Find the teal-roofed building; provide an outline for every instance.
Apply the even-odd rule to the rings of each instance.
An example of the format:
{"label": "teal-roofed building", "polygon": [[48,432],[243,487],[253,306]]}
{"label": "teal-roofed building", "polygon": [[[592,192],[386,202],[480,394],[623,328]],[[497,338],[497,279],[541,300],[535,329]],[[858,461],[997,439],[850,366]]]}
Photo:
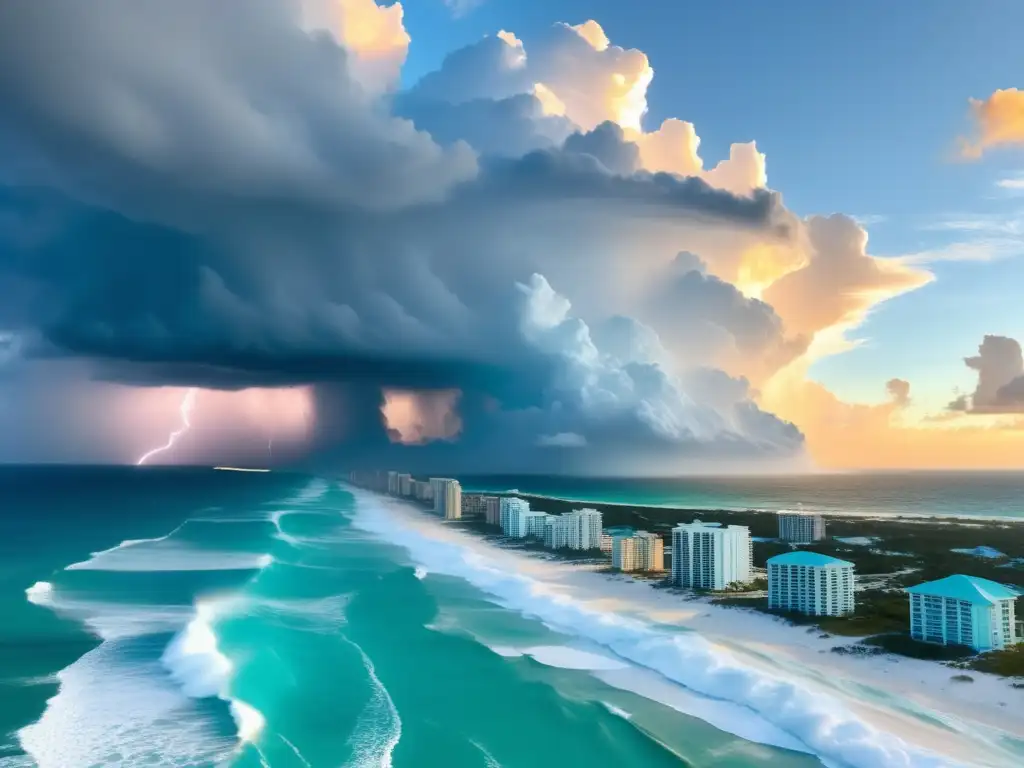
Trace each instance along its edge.
{"label": "teal-roofed building", "polygon": [[799,612],[810,615],[844,615],[854,612],[855,573],[853,563],[813,552],[795,551],[770,558],[767,562],[769,607],[773,609]]}
{"label": "teal-roofed building", "polygon": [[906,590],[909,596],[911,636],[917,640],[948,645],[967,645],[978,651],[1002,650],[1020,641],[1016,628],[1015,603],[1021,592],[1016,588],[981,578],[957,574],[935,581],[917,585]]}

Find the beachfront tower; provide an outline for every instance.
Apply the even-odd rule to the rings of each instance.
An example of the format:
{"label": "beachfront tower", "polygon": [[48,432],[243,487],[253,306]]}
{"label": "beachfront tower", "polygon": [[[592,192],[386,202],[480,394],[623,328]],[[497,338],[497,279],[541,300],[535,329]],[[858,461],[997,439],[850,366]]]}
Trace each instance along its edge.
{"label": "beachfront tower", "polygon": [[488,525],[496,526],[500,526],[500,505],[501,499],[496,496],[487,496],[485,499],[485,520]]}
{"label": "beachfront tower", "polygon": [[752,577],[752,545],[749,529],[744,526],[731,525],[723,528],[719,523],[704,523],[696,519],[693,523],[679,525],[672,530],[672,582],[677,586],[700,589],[721,590],[735,583],[748,583]]}
{"label": "beachfront tower", "polygon": [[853,563],[813,552],[795,551],[773,557],[767,560],[769,607],[773,609],[796,612],[812,615],[827,615],[838,616],[853,613],[854,609],[855,576]]}
{"label": "beachfront tower", "polygon": [[528,502],[522,499],[514,497],[501,497],[499,505],[499,523],[505,536],[510,536],[510,518],[514,513],[521,512],[525,513],[530,511],[530,506]]}
{"label": "beachfront tower", "polygon": [[546,547],[554,549],[597,550],[601,548],[602,534],[602,513],[593,509],[581,509],[557,516],[550,516],[543,521],[543,536]]}
{"label": "beachfront tower", "polygon": [[911,636],[916,640],[947,645],[967,645],[978,651],[1000,650],[1021,641],[1015,630],[1015,602],[1020,593],[1016,588],[981,578],[963,575],[954,575],[936,581],[919,584],[906,590],[909,596]]}
{"label": "beachfront tower", "polygon": [[639,570],[637,551],[637,539],[634,537],[617,537],[612,542],[612,564],[615,569],[624,572],[630,572]]}
{"label": "beachfront tower", "polygon": [[461,499],[462,495],[460,483],[456,480],[448,478],[430,478],[430,484],[433,489],[433,495],[434,511],[443,514],[446,520],[461,520]]}
{"label": "beachfront tower", "polygon": [[784,541],[801,544],[807,544],[825,539],[825,522],[823,517],[818,514],[796,511],[783,511],[778,513],[779,538]]}
{"label": "beachfront tower", "polygon": [[570,530],[569,547],[578,550],[599,550],[602,534],[602,513],[597,510],[588,508],[578,510],[574,510],[567,516],[573,520]]}
{"label": "beachfront tower", "polygon": [[543,512],[530,510],[528,506],[524,509],[518,508],[509,511],[507,518],[507,527],[504,532],[507,537],[516,539],[531,538],[543,539],[545,519],[549,516]]}
{"label": "beachfront tower", "polygon": [[611,551],[613,567],[623,572],[636,571],[664,571],[664,543],[660,536],[644,531],[638,531],[633,536],[613,538]]}

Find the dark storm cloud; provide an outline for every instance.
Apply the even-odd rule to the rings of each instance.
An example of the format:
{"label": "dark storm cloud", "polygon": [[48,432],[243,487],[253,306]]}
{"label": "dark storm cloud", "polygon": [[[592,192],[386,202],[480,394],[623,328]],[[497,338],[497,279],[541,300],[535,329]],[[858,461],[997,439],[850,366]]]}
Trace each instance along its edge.
{"label": "dark storm cloud", "polygon": [[[550,466],[552,451],[569,451],[581,467],[593,456],[611,465],[628,445],[638,461],[688,456],[752,458],[800,453],[800,432],[753,405],[745,388],[711,404],[692,394],[664,356],[657,330],[601,307],[612,267],[630,261],[638,235],[669,228],[728,227],[786,240],[792,220],[777,194],[763,189],[741,198],[696,179],[634,171],[637,149],[611,124],[563,139],[564,122],[538,114],[536,100],[513,89],[480,90],[443,108],[429,78],[395,106],[418,123],[389,114],[385,101],[365,94],[348,76],[345,53],[330,36],[300,31],[290,5],[269,0],[52,2],[0,4],[0,146],[18,156],[0,189],[0,333],[35,342],[21,352],[41,367],[62,356],[82,362],[92,380],[228,388],[314,382],[318,398],[317,449],[374,455],[418,450],[423,459],[495,465],[519,461],[523,469]],[[391,444],[380,416],[381,387],[463,390],[459,408],[465,427],[458,443],[405,449]],[[745,304],[717,310],[723,291],[713,280],[696,272],[685,298],[712,322],[742,336]],[[592,322],[569,312],[571,294],[606,311]],[[578,435],[577,445],[537,446],[543,436]],[[501,40],[490,56],[516,55],[515,46]],[[486,129],[507,119],[505,136]]]}

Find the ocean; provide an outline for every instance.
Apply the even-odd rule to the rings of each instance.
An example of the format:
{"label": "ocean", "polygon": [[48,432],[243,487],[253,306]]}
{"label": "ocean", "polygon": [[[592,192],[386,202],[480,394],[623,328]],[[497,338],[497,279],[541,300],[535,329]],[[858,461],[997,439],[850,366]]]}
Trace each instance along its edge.
{"label": "ocean", "polygon": [[[465,548],[426,540],[387,510],[387,502],[329,480],[289,473],[241,473],[189,468],[40,468],[0,468],[0,768],[84,768],[91,766],[215,766],[399,768],[705,766],[719,768],[884,765],[935,766],[943,764],[879,740],[855,721],[844,722],[796,689],[718,664],[715,649],[684,632],[591,613],[524,575],[506,572]],[[689,709],[668,706],[641,690],[644,674],[690,702]]]}
{"label": "ocean", "polygon": [[467,491],[503,492],[514,489],[527,494],[582,501],[711,510],[767,510],[800,509],[834,515],[954,517],[1003,517],[1024,519],[1024,472],[946,472],[918,471],[795,475],[791,476],[703,477],[656,479],[580,478],[552,476],[477,476],[460,478]]}

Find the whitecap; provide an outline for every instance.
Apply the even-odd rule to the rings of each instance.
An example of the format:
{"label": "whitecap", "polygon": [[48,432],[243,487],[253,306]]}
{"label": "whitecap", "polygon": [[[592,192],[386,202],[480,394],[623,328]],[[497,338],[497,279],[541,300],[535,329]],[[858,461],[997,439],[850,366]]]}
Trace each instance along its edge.
{"label": "whitecap", "polygon": [[401,737],[402,731],[402,722],[390,694],[377,675],[371,659],[360,646],[347,638],[341,638],[358,651],[372,686],[371,696],[358,719],[354,730],[348,741],[353,753],[353,759],[348,765],[352,768],[391,768],[393,752]]}
{"label": "whitecap", "polygon": [[[470,548],[426,536],[404,524],[374,494],[352,489],[357,502],[353,523],[380,538],[405,548],[418,563],[436,572],[461,577],[494,596],[503,605],[539,619],[554,630],[586,639],[640,668],[650,669],[705,701],[721,701],[739,718],[754,714],[760,731],[747,733],[744,738],[814,753],[827,762],[859,768],[874,768],[878,766],[937,767],[957,764],[864,722],[833,695],[801,686],[794,681],[745,664],[731,652],[713,645],[695,633],[680,633],[604,610],[598,610],[569,597],[552,593],[543,583],[525,574],[501,572]],[[717,726],[731,732],[728,721]]]}
{"label": "whitecap", "polygon": [[250,743],[256,741],[265,723],[263,715],[256,708],[230,695],[230,685],[233,668],[231,662],[220,650],[213,623],[218,616],[230,608],[234,601],[197,601],[193,618],[168,646],[161,658],[171,677],[188,697],[198,699],[216,697],[228,703],[232,715],[235,720],[240,741]]}
{"label": "whitecap", "polygon": [[47,607],[53,606],[53,583],[41,581],[34,584],[25,590],[28,601],[36,605]]}
{"label": "whitecap", "polygon": [[632,720],[632,715],[628,712],[608,702],[602,701],[601,704],[612,714],[626,720]]}
{"label": "whitecap", "polygon": [[426,578],[429,573],[427,569],[421,566],[417,566],[414,571],[414,574],[417,579],[422,580]]}

